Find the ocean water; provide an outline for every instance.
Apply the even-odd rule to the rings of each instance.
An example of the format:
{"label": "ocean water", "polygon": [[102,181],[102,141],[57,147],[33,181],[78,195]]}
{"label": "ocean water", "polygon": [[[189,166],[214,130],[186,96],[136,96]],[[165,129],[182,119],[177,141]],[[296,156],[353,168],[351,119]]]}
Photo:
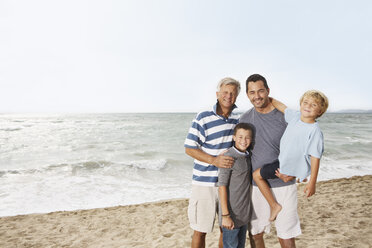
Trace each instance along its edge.
{"label": "ocean water", "polygon": [[[184,152],[183,143],[195,113],[168,113],[154,114],[86,114],[64,115],[34,115],[4,114],[0,115],[0,216],[9,216],[21,214],[38,213],[66,210],[85,209],[134,204],[168,199],[188,197],[190,193],[193,162]],[[325,152],[321,162],[319,180],[324,180],[361,175],[372,174],[372,114],[335,114],[329,113],[322,117],[319,122],[325,137]]]}

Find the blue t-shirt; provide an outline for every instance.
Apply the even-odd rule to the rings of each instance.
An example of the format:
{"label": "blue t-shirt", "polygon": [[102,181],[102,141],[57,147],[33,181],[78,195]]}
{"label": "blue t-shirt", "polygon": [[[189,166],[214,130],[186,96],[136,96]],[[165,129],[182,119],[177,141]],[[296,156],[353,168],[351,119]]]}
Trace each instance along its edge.
{"label": "blue t-shirt", "polygon": [[287,108],[285,111],[285,119],[288,125],[280,141],[280,156],[279,154],[280,169],[281,173],[297,177],[302,181],[311,174],[310,157],[311,156],[321,159],[324,149],[324,142],[323,135],[317,122],[313,123],[306,123],[300,120],[300,111],[291,110]]}

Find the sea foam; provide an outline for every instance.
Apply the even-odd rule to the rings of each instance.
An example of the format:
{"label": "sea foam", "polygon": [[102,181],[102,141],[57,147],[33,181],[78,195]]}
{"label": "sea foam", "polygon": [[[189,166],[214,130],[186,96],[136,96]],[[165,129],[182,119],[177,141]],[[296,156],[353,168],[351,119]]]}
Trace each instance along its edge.
{"label": "sea foam", "polygon": [[[0,115],[0,180],[0,216],[103,207],[133,204],[176,198],[188,197],[190,193],[193,163],[193,159],[185,154],[183,144],[192,120],[196,115],[192,113],[162,114],[88,114],[66,115]],[[325,114],[319,121],[325,140],[325,150],[320,165],[319,180],[323,180],[360,175],[372,174],[372,141],[372,115],[354,114]]]}

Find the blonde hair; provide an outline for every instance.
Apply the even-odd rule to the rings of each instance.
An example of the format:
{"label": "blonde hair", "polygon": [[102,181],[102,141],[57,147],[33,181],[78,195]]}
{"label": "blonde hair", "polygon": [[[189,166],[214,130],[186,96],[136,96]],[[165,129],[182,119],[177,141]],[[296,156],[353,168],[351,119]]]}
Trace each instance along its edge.
{"label": "blonde hair", "polygon": [[320,114],[317,116],[320,117],[325,113],[327,109],[329,104],[328,99],[323,93],[317,90],[308,90],[310,91],[306,91],[302,96],[300,100],[300,103],[301,105],[305,97],[310,97],[314,99],[320,104],[321,110]]}
{"label": "blonde hair", "polygon": [[237,94],[239,95],[241,87],[239,81],[238,81],[234,79],[229,77],[224,77],[226,78],[221,79],[218,84],[217,87],[217,91],[219,92],[222,86],[225,85],[235,85],[237,90]]}

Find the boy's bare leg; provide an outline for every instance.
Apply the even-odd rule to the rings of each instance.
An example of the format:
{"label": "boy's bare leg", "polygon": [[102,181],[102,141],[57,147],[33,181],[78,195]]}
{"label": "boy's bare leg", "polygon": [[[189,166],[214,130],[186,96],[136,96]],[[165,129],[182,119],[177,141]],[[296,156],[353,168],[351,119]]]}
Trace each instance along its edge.
{"label": "boy's bare leg", "polygon": [[199,232],[194,230],[194,233],[192,237],[191,248],[205,248],[205,243],[206,233]]}
{"label": "boy's bare leg", "polygon": [[283,239],[279,238],[279,241],[282,248],[296,248],[295,242],[295,238],[287,239]]}
{"label": "boy's bare leg", "polygon": [[269,221],[274,221],[281,210],[282,208],[282,206],[278,203],[277,202],[271,192],[270,188],[265,179],[263,179],[260,173],[260,169],[256,169],[253,174],[253,178],[260,190],[262,194],[265,198],[269,204],[271,209]]}
{"label": "boy's bare leg", "polygon": [[263,233],[258,234],[254,235],[252,235],[249,231],[249,236],[251,248],[265,248],[264,240],[263,237]]}

